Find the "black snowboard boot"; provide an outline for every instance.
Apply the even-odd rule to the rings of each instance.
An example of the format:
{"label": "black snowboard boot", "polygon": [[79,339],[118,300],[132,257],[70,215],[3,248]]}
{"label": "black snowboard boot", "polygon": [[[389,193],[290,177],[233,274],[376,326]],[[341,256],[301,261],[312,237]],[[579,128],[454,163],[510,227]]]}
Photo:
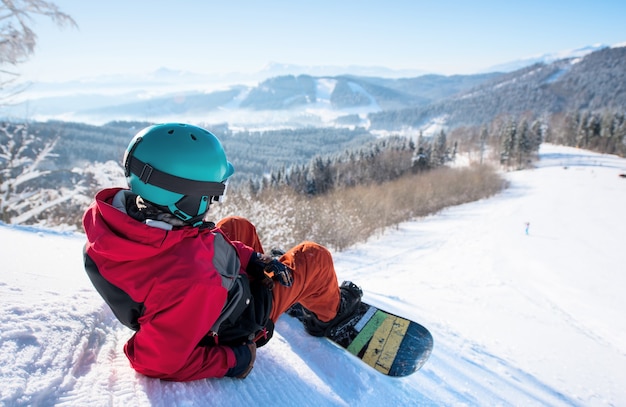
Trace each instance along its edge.
{"label": "black snowboard boot", "polygon": [[340,304],[336,317],[327,322],[320,321],[314,313],[302,307],[302,314],[301,319],[304,325],[305,329],[310,335],[319,337],[328,336],[330,330],[353,315],[360,304],[362,295],[362,290],[356,285],[349,281],[344,281],[340,287]]}

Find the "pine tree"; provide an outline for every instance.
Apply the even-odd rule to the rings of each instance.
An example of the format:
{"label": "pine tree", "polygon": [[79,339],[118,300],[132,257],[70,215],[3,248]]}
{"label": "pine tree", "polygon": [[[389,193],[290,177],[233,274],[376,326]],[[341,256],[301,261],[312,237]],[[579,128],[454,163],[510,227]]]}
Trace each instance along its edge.
{"label": "pine tree", "polygon": [[515,156],[517,143],[516,139],[517,135],[517,124],[515,120],[510,120],[505,126],[504,124],[501,134],[501,141],[502,145],[500,162],[504,165],[509,166],[511,165],[511,158]]}
{"label": "pine tree", "polygon": [[483,126],[481,130],[479,139],[480,145],[480,164],[482,165],[484,161],[484,157],[486,146],[486,145],[488,138],[488,134],[487,127]]}
{"label": "pine tree", "polygon": [[431,162],[434,167],[442,165],[446,162],[448,158],[447,153],[447,143],[445,131],[441,130],[439,134],[435,138],[433,141],[433,144],[431,156]]}
{"label": "pine tree", "polygon": [[600,141],[601,139],[600,151],[604,153],[612,153],[614,149],[614,141],[616,122],[616,115],[607,111],[603,113],[600,126]]}
{"label": "pine tree", "polygon": [[531,148],[531,152],[534,154],[538,153],[539,148],[542,143],[544,138],[544,134],[547,130],[547,126],[540,120],[535,120],[531,126],[530,131]]}
{"label": "pine tree", "polygon": [[528,160],[532,151],[532,146],[529,133],[529,128],[527,120],[522,120],[522,121],[517,132],[516,142],[517,168],[520,169],[524,167],[524,163]]}
{"label": "pine tree", "polygon": [[575,146],[579,148],[584,148],[588,146],[589,142],[589,129],[588,125],[590,118],[590,112],[586,111],[582,113],[582,114],[578,123],[578,127],[576,133],[576,141]]}

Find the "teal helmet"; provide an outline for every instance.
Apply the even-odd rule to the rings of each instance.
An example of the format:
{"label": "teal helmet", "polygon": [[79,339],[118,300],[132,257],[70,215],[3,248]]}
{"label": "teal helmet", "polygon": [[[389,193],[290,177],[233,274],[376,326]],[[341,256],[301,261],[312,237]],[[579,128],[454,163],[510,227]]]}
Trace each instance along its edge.
{"label": "teal helmet", "polygon": [[200,224],[212,201],[217,200],[224,194],[226,181],[234,172],[234,167],[227,159],[223,148],[218,138],[205,129],[187,124],[167,123],[147,127],[136,134],[129,144],[124,156],[125,173],[130,189],[151,203],[163,207],[180,219],[192,225]]}

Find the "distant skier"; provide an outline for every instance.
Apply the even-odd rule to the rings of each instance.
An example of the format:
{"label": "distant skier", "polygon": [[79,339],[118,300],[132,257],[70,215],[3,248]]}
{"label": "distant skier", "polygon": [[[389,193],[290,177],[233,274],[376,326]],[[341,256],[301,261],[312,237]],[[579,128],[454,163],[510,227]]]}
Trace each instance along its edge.
{"label": "distant skier", "polygon": [[529,235],[529,232],[530,222],[525,222],[525,234],[528,235]]}
{"label": "distant skier", "polygon": [[121,322],[136,331],[123,348],[133,368],[144,375],[169,380],[184,381],[223,376],[245,378],[253,367],[257,349],[271,338],[275,321],[296,302],[305,307],[305,328],[311,335],[324,336],[328,329],[349,316],[360,303],[362,292],[356,285],[346,281],[339,287],[330,252],[314,242],[301,243],[278,258],[265,254],[253,225],[244,218],[228,217],[216,225],[205,220],[211,204],[224,196],[226,180],[235,172],[218,139],[205,129],[185,124],[163,124],[149,127],[141,131],[131,140],[124,157],[125,174],[131,189],[113,188],[100,191],[82,219],[87,238],[84,253],[85,268],[94,286]]}

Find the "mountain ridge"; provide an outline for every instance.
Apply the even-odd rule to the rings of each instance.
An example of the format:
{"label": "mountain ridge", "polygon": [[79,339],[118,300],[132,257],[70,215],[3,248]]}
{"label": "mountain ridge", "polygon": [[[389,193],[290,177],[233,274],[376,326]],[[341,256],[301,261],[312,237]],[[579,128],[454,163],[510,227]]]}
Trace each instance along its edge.
{"label": "mountain ridge", "polygon": [[[622,66],[626,64],[624,44],[611,47],[596,45],[570,51],[565,58],[556,58],[563,53],[547,54],[544,58],[547,62],[539,62],[511,72],[493,72],[469,75],[448,75],[428,74],[412,77],[391,78],[350,74],[333,75],[289,74],[271,77],[254,84],[241,83],[223,87],[204,82],[205,76],[162,68],[135,84],[136,90],[119,94],[126,82],[120,81],[115,88],[98,89],[95,83],[78,82],[66,89],[71,95],[39,98],[5,109],[7,117],[25,117],[30,120],[44,121],[49,119],[100,124],[118,120],[155,122],[170,121],[188,121],[213,125],[227,123],[234,128],[254,129],[275,127],[284,128],[357,125],[379,130],[395,130],[403,128],[422,128],[434,120],[444,120],[449,127],[463,125],[484,124],[498,115],[531,112],[535,115],[573,109],[619,108],[626,105],[624,93],[621,85],[626,79]],[[283,64],[273,64],[282,66],[267,69],[293,69]],[[156,83],[164,85],[158,89],[150,87]],[[188,80],[196,84],[190,89]]]}

